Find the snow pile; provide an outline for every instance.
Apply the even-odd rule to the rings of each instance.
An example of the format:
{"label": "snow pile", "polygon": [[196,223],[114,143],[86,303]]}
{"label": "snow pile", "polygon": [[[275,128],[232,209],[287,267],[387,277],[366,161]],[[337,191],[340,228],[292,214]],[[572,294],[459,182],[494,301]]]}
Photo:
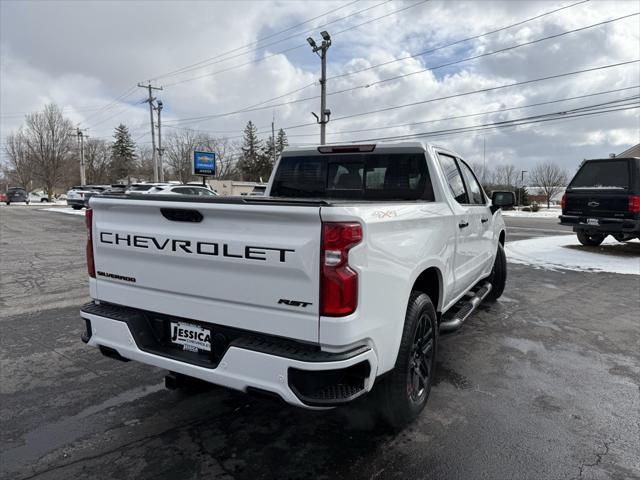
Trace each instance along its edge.
{"label": "snow pile", "polygon": [[561,216],[561,209],[556,209],[552,208],[548,209],[544,208],[536,212],[519,211],[513,210],[502,211],[502,216],[507,217],[535,218],[555,218],[557,219],[560,214]]}
{"label": "snow pile", "polygon": [[549,270],[561,270],[588,271],[640,275],[640,242],[634,240],[630,242],[621,243],[608,236],[600,247],[585,247],[580,244],[575,235],[560,235],[562,236],[540,237],[506,243],[505,249],[508,261],[512,263],[528,265]]}
{"label": "snow pile", "polygon": [[45,211],[51,211],[55,212],[68,214],[75,215],[85,216],[85,210],[83,209],[75,210],[70,207],[60,208],[52,207],[54,208],[44,208],[40,210]]}

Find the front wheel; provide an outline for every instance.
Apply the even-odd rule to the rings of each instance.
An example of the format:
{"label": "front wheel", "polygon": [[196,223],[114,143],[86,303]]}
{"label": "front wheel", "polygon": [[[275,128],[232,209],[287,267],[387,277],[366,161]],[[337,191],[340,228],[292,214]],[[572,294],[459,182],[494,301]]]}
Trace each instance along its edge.
{"label": "front wheel", "polygon": [[506,286],[507,272],[507,268],[506,255],[504,251],[504,247],[499,243],[494,265],[490,275],[487,279],[493,287],[485,299],[489,301],[496,301],[502,294]]}
{"label": "front wheel", "polygon": [[438,333],[436,312],[429,296],[419,291],[413,291],[410,296],[398,355],[394,369],[383,379],[379,389],[379,395],[378,400],[385,420],[395,427],[401,427],[416,419],[426,405],[434,378]]}
{"label": "front wheel", "polygon": [[600,234],[589,235],[584,231],[580,230],[575,233],[577,233],[577,237],[579,241],[582,245],[589,246],[599,246],[605,239],[606,235]]}

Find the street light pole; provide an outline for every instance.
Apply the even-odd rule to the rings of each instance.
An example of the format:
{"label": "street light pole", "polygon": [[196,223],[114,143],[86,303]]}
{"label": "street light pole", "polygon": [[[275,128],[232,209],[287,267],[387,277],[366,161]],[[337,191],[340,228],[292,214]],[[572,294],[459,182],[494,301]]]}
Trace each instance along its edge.
{"label": "street light pole", "polygon": [[329,121],[329,118],[331,114],[330,110],[326,108],[326,68],[327,52],[332,43],[330,35],[327,31],[322,31],[321,35],[324,41],[318,46],[312,37],[307,38],[307,41],[312,48],[312,51],[320,57],[321,61],[321,76],[320,80],[321,92],[321,103],[320,116],[312,113],[320,125],[320,144],[323,145],[326,143],[326,125]]}

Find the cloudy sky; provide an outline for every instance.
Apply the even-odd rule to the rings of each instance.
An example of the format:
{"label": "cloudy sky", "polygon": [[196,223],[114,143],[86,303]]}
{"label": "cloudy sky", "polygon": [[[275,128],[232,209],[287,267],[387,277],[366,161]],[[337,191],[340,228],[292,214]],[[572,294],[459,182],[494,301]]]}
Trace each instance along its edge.
{"label": "cloudy sky", "polygon": [[[487,165],[509,162],[525,169],[540,161],[554,161],[573,171],[581,160],[619,152],[640,141],[639,109],[632,109],[640,92],[640,1],[552,0],[539,2],[517,1],[360,0],[314,2],[292,1],[16,1],[0,0],[0,143],[21,124],[25,113],[36,111],[49,101],[59,104],[69,118],[93,137],[109,138],[118,122],[128,124],[138,144],[150,143],[149,118],[144,91],[135,84],[149,81],[165,89],[157,93],[164,103],[164,133],[189,128],[238,139],[246,122],[252,119],[266,138],[273,117],[277,128],[285,128],[292,143],[316,143],[319,131],[310,112],[319,110],[319,60],[304,39],[327,29],[334,41],[328,52],[328,104],[333,116],[327,128],[329,142],[366,141],[417,134],[458,151],[471,161],[482,162],[484,141]],[[450,131],[594,106],[572,113],[577,116],[502,128]]]}

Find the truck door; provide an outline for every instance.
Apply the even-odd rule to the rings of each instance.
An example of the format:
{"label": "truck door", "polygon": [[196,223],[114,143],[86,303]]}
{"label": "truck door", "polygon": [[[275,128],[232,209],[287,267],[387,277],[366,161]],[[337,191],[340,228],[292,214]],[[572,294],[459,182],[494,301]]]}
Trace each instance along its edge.
{"label": "truck door", "polygon": [[491,270],[494,250],[494,239],[493,216],[490,209],[490,205],[475,175],[469,166],[463,160],[458,159],[459,166],[467,189],[470,213],[477,228],[477,237],[474,237],[474,243],[477,254],[477,274],[476,279],[484,272]]}
{"label": "truck door", "polygon": [[438,157],[451,193],[455,201],[452,205],[457,226],[457,239],[456,252],[454,257],[455,297],[467,290],[472,283],[478,278],[482,269],[482,247],[481,222],[482,214],[476,206],[470,203],[470,197],[457,161],[454,157],[438,152]]}

